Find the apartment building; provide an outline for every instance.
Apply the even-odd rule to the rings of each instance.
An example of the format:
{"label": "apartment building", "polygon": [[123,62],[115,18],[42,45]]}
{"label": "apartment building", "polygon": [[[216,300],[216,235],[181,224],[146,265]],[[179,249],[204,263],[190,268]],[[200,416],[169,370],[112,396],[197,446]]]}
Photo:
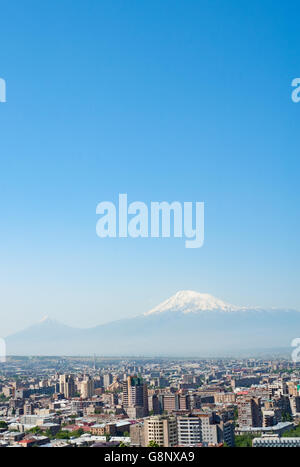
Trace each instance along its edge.
{"label": "apartment building", "polygon": [[237,397],[238,411],[238,422],[240,428],[245,427],[257,427],[262,426],[262,415],[260,406],[261,406],[260,402],[260,398],[257,398],[247,395]]}
{"label": "apartment building", "polygon": [[81,392],[80,390],[82,399],[87,399],[93,396],[94,394],[94,383],[92,378],[88,376],[86,376],[81,383],[81,388],[80,386]]}
{"label": "apartment building", "polygon": [[236,396],[235,394],[231,392],[226,393],[222,392],[224,393],[215,393],[214,396],[214,402],[217,403],[223,403],[221,404],[230,403],[234,403],[236,398]]}
{"label": "apartment building", "polygon": [[171,413],[175,411],[184,410],[189,410],[190,408],[190,399],[188,394],[177,393],[173,394],[172,393],[162,394],[162,402],[163,410],[169,413]]}
{"label": "apartment building", "polygon": [[178,417],[177,420],[178,438],[178,442],[179,446],[194,446],[202,442],[202,426],[201,421],[199,417]]}
{"label": "apartment building", "polygon": [[75,385],[74,376],[70,374],[71,375],[63,374],[65,375],[60,375],[59,383],[59,387],[60,393],[64,394],[65,398],[69,399],[75,396]]}
{"label": "apartment building", "polygon": [[177,422],[176,418],[172,416],[169,417],[157,415],[159,416],[153,416],[145,419],[144,426],[145,445],[148,446],[150,441],[154,441],[161,447],[172,447],[178,445],[177,426]]}
{"label": "apartment building", "polygon": [[143,382],[142,378],[135,376],[130,376],[122,383],[123,389],[123,405],[125,410],[127,414],[130,418],[139,418],[144,417],[148,415],[148,393],[147,384]]}
{"label": "apartment building", "polygon": [[234,446],[234,426],[233,422],[224,422],[215,418],[208,414],[200,414],[197,416],[181,417],[177,417],[178,441],[179,446],[194,446],[198,444],[205,444],[203,445],[225,443],[229,446]]}

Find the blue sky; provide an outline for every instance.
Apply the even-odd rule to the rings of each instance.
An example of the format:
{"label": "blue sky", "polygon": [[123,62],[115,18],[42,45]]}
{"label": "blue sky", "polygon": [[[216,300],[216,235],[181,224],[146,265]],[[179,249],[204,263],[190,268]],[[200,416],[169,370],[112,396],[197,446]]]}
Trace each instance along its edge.
{"label": "blue sky", "polygon": [[[1,2],[0,55],[0,76],[7,81],[7,103],[0,105],[0,185],[1,189],[0,246],[0,334],[5,335],[29,325],[47,315],[76,326],[88,326],[142,313],[177,291],[187,289],[210,293],[234,304],[300,308],[299,281],[299,143],[300,105],[291,101],[291,80],[300,76],[300,51],[299,6],[295,2],[253,1],[182,1],[54,0],[48,1]],[[101,201],[116,201],[119,193],[128,193],[128,201],[205,201],[205,246],[198,250],[188,250],[181,239],[99,239],[96,235],[96,205]]]}

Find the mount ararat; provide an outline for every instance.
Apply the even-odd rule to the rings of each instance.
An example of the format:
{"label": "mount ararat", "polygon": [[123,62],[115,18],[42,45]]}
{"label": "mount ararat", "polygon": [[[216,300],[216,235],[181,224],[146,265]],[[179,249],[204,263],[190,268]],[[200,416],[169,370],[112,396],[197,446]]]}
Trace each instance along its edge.
{"label": "mount ararat", "polygon": [[269,309],[231,305],[211,295],[190,291],[180,291],[150,311],[136,317],[124,319],[85,329],[74,328],[48,318],[6,338],[7,355],[66,355],[70,356],[81,355],[124,356],[156,356],[199,357],[237,355],[244,351],[254,352],[260,349],[288,348],[294,338],[300,336],[300,312],[295,310]]}

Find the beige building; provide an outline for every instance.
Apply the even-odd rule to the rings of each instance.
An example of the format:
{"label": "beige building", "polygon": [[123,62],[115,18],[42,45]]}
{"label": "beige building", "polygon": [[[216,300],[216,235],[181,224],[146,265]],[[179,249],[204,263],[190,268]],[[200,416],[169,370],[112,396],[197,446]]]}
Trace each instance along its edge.
{"label": "beige building", "polygon": [[299,395],[298,390],[298,385],[294,382],[290,381],[286,383],[287,387],[288,394],[293,396],[297,396]]}
{"label": "beige building", "polygon": [[68,399],[74,397],[75,393],[75,383],[73,375],[69,375],[65,374],[66,375],[60,375],[59,385],[60,389],[60,393],[64,394],[64,397]]}
{"label": "beige building", "polygon": [[126,412],[129,418],[140,418],[144,417],[148,415],[148,392],[146,383],[140,377],[134,376],[129,376],[126,381],[123,382],[123,405]]}
{"label": "beige building", "polygon": [[236,398],[235,394],[231,392],[227,392],[229,393],[215,393],[214,395],[214,399],[215,403],[234,403]]}
{"label": "beige building", "polygon": [[91,429],[91,434],[93,435],[100,436],[111,435],[115,435],[116,433],[116,424],[114,423],[109,423],[105,424],[97,424],[92,426]]}
{"label": "beige building", "polygon": [[189,400],[189,396],[186,394],[180,393],[170,394],[172,393],[167,393],[163,395],[163,410],[169,413],[180,410],[189,410],[190,406]]}
{"label": "beige building", "polygon": [[82,399],[86,399],[92,397],[94,394],[94,381],[88,376],[89,377],[85,377],[83,381],[81,383],[81,390],[80,390]]}
{"label": "beige building", "polygon": [[248,395],[243,396],[239,396],[237,399],[238,409],[238,422],[240,428],[249,427],[262,427],[262,420],[261,403],[259,398],[252,397]]}
{"label": "beige building", "polygon": [[151,440],[156,443],[161,447],[172,447],[178,445],[177,428],[177,423],[176,418],[172,416],[169,417],[157,415],[159,416],[153,416],[146,419],[145,418],[144,427],[145,445],[148,446]]}
{"label": "beige building", "polygon": [[144,447],[146,446],[145,439],[145,434],[144,423],[135,423],[137,424],[133,424],[130,426],[130,430],[131,446],[134,447]]}

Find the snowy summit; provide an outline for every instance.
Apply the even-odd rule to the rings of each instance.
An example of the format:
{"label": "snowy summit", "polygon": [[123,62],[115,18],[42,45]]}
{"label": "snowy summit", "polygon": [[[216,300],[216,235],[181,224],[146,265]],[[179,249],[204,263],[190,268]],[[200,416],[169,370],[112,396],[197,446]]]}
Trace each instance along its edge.
{"label": "snowy summit", "polygon": [[180,312],[184,314],[191,313],[195,313],[203,311],[217,311],[228,312],[241,310],[244,307],[240,307],[229,304],[209,294],[186,290],[187,291],[180,291],[151,310],[145,313],[144,315],[149,315],[172,311]]}

